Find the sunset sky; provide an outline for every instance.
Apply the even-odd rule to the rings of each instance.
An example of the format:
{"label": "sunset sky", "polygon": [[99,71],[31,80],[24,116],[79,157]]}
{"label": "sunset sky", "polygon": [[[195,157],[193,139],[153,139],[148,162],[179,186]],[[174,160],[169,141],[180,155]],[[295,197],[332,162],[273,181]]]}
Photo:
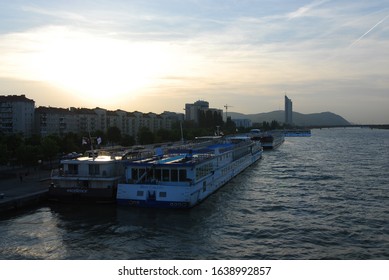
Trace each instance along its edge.
{"label": "sunset sky", "polygon": [[223,109],[225,104],[230,105],[229,111],[244,113],[259,113],[282,109],[285,94],[293,100],[294,111],[305,113],[331,111],[355,123],[389,123],[389,0],[358,1],[352,0],[327,1],[243,0],[180,0],[76,1],[66,0],[46,1],[0,0],[0,95],[23,94],[35,100],[36,106],[101,108],[160,113],[166,110],[183,113],[184,105],[201,99],[210,102],[210,107]]}

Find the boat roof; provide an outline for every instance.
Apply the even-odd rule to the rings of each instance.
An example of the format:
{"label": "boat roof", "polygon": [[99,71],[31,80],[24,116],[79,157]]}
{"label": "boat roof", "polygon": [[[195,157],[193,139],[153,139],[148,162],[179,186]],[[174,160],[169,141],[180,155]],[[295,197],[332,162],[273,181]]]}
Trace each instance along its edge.
{"label": "boat roof", "polygon": [[[161,154],[150,157],[132,161],[127,163],[127,165],[132,166],[167,166],[171,165],[178,166],[184,166],[193,165],[202,161],[208,160],[212,158],[216,155],[227,151],[232,149],[235,145],[234,140],[238,140],[240,141],[250,139],[249,137],[239,136],[228,138],[224,139],[232,141],[213,141],[207,145],[203,146],[196,147],[186,146],[177,147],[169,149],[167,154]],[[216,137],[212,137],[211,139],[222,139],[218,136]],[[205,137],[201,139],[207,140],[210,139],[209,137]]]}
{"label": "boat roof", "polygon": [[96,157],[92,157],[84,156],[72,159],[65,159],[61,160],[61,163],[64,164],[76,164],[90,162],[100,163],[104,163],[118,161],[122,159],[122,157],[118,156],[100,155]]}

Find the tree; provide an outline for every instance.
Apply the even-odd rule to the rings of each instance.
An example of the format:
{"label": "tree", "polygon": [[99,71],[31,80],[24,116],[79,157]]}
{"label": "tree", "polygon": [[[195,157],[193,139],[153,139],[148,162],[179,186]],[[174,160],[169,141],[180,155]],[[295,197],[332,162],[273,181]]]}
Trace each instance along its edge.
{"label": "tree", "polygon": [[12,154],[14,157],[17,148],[21,146],[24,143],[23,138],[20,134],[12,134],[7,136],[5,141],[6,141],[7,148]]}
{"label": "tree", "polygon": [[263,121],[261,129],[264,131],[266,131],[270,130],[270,124],[268,122],[264,121]]}
{"label": "tree", "polygon": [[38,146],[28,145],[22,144],[24,145],[19,146],[16,151],[17,162],[22,165],[25,166],[37,166],[40,155],[40,150]]}
{"label": "tree", "polygon": [[231,117],[227,117],[227,120],[225,125],[223,129],[224,129],[224,133],[227,134],[231,134],[236,133],[236,126],[234,122],[232,121]]}
{"label": "tree", "polygon": [[276,129],[280,128],[280,124],[275,120],[273,120],[270,125],[271,130],[272,129]]}
{"label": "tree", "polygon": [[159,129],[155,134],[155,142],[160,143],[165,142],[172,141],[172,131],[165,129]]}
{"label": "tree", "polygon": [[51,161],[50,162],[51,165],[52,160],[56,158],[59,153],[60,149],[59,144],[58,146],[57,140],[56,142],[54,137],[48,136],[43,139],[42,142],[41,146],[43,159]]}
{"label": "tree", "polygon": [[215,111],[214,114],[214,118],[215,126],[222,126],[223,124],[223,119],[222,114],[219,113]]}
{"label": "tree", "polygon": [[107,138],[108,142],[115,144],[120,143],[121,141],[121,132],[119,128],[115,126],[111,127],[110,126],[107,130]]}
{"label": "tree", "polygon": [[0,164],[3,165],[8,163],[8,161],[9,163],[10,153],[7,148],[7,145],[3,143],[0,143]]}
{"label": "tree", "polygon": [[42,140],[40,135],[39,134],[35,134],[30,137],[26,139],[25,140],[25,144],[29,145],[38,146],[41,144],[41,140]]}
{"label": "tree", "polygon": [[154,143],[154,138],[155,138],[153,133],[146,127],[141,127],[138,134],[138,140],[141,145],[150,144]]}
{"label": "tree", "polygon": [[123,146],[133,146],[135,144],[135,140],[134,137],[126,134],[122,136],[121,143],[119,143]]}
{"label": "tree", "polygon": [[61,140],[60,150],[64,153],[68,153],[82,150],[80,147],[82,139],[82,137],[74,133],[70,132],[66,134],[65,134]]}

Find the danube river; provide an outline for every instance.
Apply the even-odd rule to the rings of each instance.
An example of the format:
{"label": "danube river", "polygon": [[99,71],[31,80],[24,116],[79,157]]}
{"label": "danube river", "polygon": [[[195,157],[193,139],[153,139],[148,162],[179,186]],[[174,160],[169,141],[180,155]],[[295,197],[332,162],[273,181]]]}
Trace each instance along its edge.
{"label": "danube river", "polygon": [[225,259],[389,259],[389,130],[376,130],[356,128],[342,129],[312,130],[312,137],[288,138],[277,150],[265,152],[261,160],[246,170],[201,204],[190,210],[137,209],[110,205],[92,205],[48,204],[0,218],[0,259]]}

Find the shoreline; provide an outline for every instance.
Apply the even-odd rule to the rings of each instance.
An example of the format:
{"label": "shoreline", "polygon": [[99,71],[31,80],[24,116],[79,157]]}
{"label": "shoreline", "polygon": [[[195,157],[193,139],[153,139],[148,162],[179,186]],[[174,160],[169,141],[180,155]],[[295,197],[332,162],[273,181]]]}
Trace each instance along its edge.
{"label": "shoreline", "polygon": [[28,207],[37,205],[48,200],[48,193],[50,178],[50,171],[41,170],[34,172],[22,172],[23,170],[14,170],[15,174],[20,174],[17,176],[0,180],[0,214],[22,209]]}

